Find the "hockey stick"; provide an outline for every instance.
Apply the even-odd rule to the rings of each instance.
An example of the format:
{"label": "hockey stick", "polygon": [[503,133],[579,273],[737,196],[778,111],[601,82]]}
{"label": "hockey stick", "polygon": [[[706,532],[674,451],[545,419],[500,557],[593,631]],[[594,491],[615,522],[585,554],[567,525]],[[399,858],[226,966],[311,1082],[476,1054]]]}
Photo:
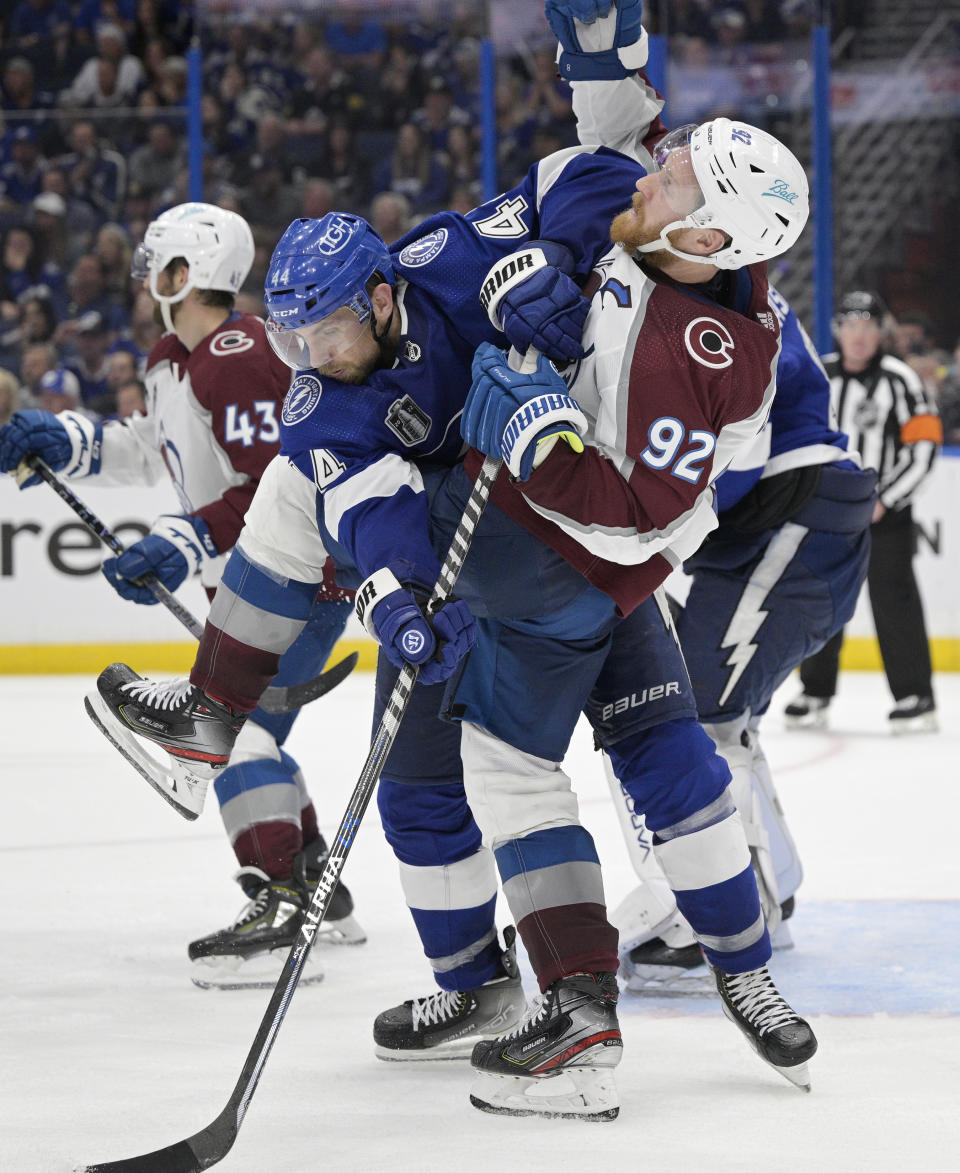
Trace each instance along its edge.
{"label": "hockey stick", "polygon": [[[349,675],[358,661],[357,653],[352,653],[327,671],[305,682],[288,686],[268,686],[261,697],[261,707],[268,713],[283,713],[292,711],[328,692]],[[93,514],[57,476],[39,456],[32,455],[24,458],[16,475],[19,481],[24,466],[41,477],[81,520],[94,535],[118,557],[124,553],[124,548],[118,539],[97,516]],[[164,605],[199,642],[203,634],[203,627],[190,611],[151,572],[140,577],[135,581],[150,591],[158,601]]]}
{"label": "hockey stick", "polygon": [[[304,916],[297,943],[292,947],[234,1089],[224,1109],[208,1127],[172,1145],[137,1157],[82,1167],[76,1173],[199,1173],[222,1160],[232,1148],[299,980],[317,930],[324,917],[355,836],[396,735],[419,671],[417,666],[407,665],[400,671],[346,811],[332,843],[327,861]],[[450,597],[502,463],[500,459],[488,456],[484,461],[449,548],[427,607],[433,612]]]}

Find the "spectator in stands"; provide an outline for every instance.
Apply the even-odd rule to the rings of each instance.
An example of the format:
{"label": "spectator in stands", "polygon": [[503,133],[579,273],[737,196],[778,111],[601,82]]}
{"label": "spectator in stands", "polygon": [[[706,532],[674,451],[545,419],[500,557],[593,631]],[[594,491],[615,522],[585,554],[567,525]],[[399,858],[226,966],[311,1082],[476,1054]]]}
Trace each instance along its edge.
{"label": "spectator in stands", "polygon": [[9,227],[0,240],[0,319],[6,322],[19,318],[17,301],[29,288],[44,286],[53,299],[62,294],[64,281],[63,272],[55,264],[46,261],[31,227],[22,224]]}
{"label": "spectator in stands", "polygon": [[498,164],[500,187],[507,188],[519,182],[531,161],[531,147],[535,124],[528,106],[523,100],[523,84],[517,75],[506,71],[500,71],[494,92],[497,132]]}
{"label": "spectator in stands", "polygon": [[714,30],[714,58],[728,68],[739,68],[747,63],[747,51],[745,47],[747,28],[747,20],[743,11],[737,7],[724,7],[715,12],[712,19]]}
{"label": "spectator in stands", "polygon": [[925,313],[914,311],[908,311],[898,316],[893,326],[892,349],[899,358],[907,360],[912,356],[926,354],[936,346],[932,322]]}
{"label": "spectator in stands", "polygon": [[326,179],[316,178],[307,181],[301,192],[299,216],[310,219],[319,219],[338,208],[333,186]]}
{"label": "spectator in stands", "polygon": [[121,386],[137,379],[138,375],[138,368],[137,359],[132,351],[123,346],[118,344],[106,354],[106,380],[107,390],[113,402],[116,402],[118,391]]}
{"label": "spectator in stands", "polygon": [[717,62],[707,39],[699,37],[678,38],[673,48],[675,61],[671,66],[670,113],[671,122],[678,125],[721,116],[736,117],[742,101],[742,89],[735,73]]}
{"label": "spectator in stands", "polygon": [[354,67],[366,70],[372,73],[382,68],[388,47],[385,31],[379,21],[360,12],[345,12],[343,18],[330,21],[326,29],[326,44],[340,59]]}
{"label": "spectator in stands", "polygon": [[48,296],[29,289],[18,300],[21,345],[26,346],[51,341],[54,337],[58,321],[53,303]]}
{"label": "spectator in stands", "polygon": [[94,43],[98,29],[106,22],[110,22],[120,27],[126,37],[130,37],[136,26],[137,6],[134,0],[82,0],[76,7],[74,26],[78,40],[90,46]]}
{"label": "spectator in stands", "polygon": [[958,339],[953,350],[952,360],[948,366],[945,377],[940,388],[940,409],[944,430],[944,443],[951,446],[960,446],[960,339]]}
{"label": "spectator in stands", "polygon": [[147,142],[132,153],[129,162],[128,182],[131,193],[145,195],[152,201],[172,187],[177,176],[186,165],[186,152],[182,137],[166,117],[161,116],[151,119],[147,133]]}
{"label": "spectator in stands", "polygon": [[411,226],[411,212],[409,202],[403,194],[391,191],[385,191],[376,195],[370,203],[370,223],[388,245],[392,243],[406,233]]}
{"label": "spectator in stands", "polygon": [[68,279],[69,298],[66,312],[67,320],[61,323],[58,332],[58,340],[68,340],[73,337],[80,319],[95,314],[107,332],[118,331],[127,324],[127,311],[120,298],[109,296],[103,265],[95,253],[86,253],[77,259]]}
{"label": "spectator in stands", "polygon": [[19,410],[21,406],[21,399],[18,381],[14,374],[10,371],[5,369],[0,369],[0,427],[8,423],[14,411]]}
{"label": "spectator in stands", "polygon": [[71,195],[88,203],[100,221],[117,219],[126,193],[126,166],[121,154],[101,143],[95,124],[86,118],[75,123],[70,134],[71,152],[60,159],[59,164],[66,174]]}
{"label": "spectator in stands", "polygon": [[787,28],[781,13],[781,0],[742,0],[742,7],[746,21],[745,40],[749,43],[776,43],[785,39]]}
{"label": "spectator in stands", "polygon": [[45,162],[41,157],[35,129],[31,125],[23,124],[12,131],[11,159],[0,168],[0,212],[10,212],[22,210],[41,192]]}
{"label": "spectator in stands", "polygon": [[285,182],[283,164],[273,156],[255,154],[248,159],[246,170],[249,181],[242,194],[243,215],[253,224],[275,233],[275,240],[297,215],[297,202],[290,188]]}
{"label": "spectator in stands", "polygon": [[444,77],[437,75],[429,79],[421,107],[414,112],[411,122],[419,128],[426,142],[433,151],[439,152],[447,150],[447,141],[450,130],[454,127],[467,128],[470,124],[470,117],[467,112],[454,105],[451,87]]}
{"label": "spectator in stands", "polygon": [[185,106],[187,98],[188,82],[188,67],[186,58],[179,55],[175,55],[166,57],[160,69],[155,88],[162,105],[168,107],[180,107]]}
{"label": "spectator in stands", "polygon": [[[45,372],[39,382],[37,390],[37,405],[40,409],[54,413],[70,410],[84,411],[86,406],[82,401],[80,382],[72,371],[62,366],[57,366]],[[84,414],[89,413],[88,407]]]}
{"label": "spectator in stands", "polygon": [[477,143],[472,128],[456,125],[451,127],[447,137],[446,163],[451,185],[469,185],[474,183],[479,175],[479,155]]}
{"label": "spectator in stands", "polygon": [[139,379],[132,379],[118,386],[116,393],[116,414],[119,419],[127,419],[136,414],[145,415],[147,410],[144,384]]}
{"label": "spectator in stands", "polygon": [[13,8],[7,29],[7,38],[11,47],[20,52],[29,51],[44,51],[58,29],[72,25],[72,14],[67,0],[20,0]]}
{"label": "spectator in stands", "polygon": [[97,235],[93,251],[100,261],[104,272],[104,283],[107,294],[125,303],[129,300],[129,293],[131,285],[130,264],[132,250],[127,232],[124,227],[116,223],[107,223],[102,226]]}
{"label": "spectator in stands", "polygon": [[127,51],[126,37],[121,27],[110,22],[99,25],[96,31],[96,54],[83,65],[70,87],[60,95],[60,105],[64,107],[89,106],[95,107],[132,106],[145,79],[144,63]]}
{"label": "spectator in stands", "polygon": [[525,90],[524,98],[529,116],[537,125],[573,123],[570,86],[558,79],[554,50],[547,48],[536,51],[532,56],[532,76]]}
{"label": "spectator in stands", "polygon": [[452,69],[450,78],[454,104],[468,113],[474,126],[480,122],[480,97],[479,74],[480,42],[474,37],[464,37],[454,45],[451,58]]}
{"label": "spectator in stands", "polygon": [[40,343],[27,346],[23,349],[19,370],[21,382],[21,399],[35,405],[40,393],[40,383],[43,376],[58,364],[58,351],[52,343]]}
{"label": "spectator in stands", "polygon": [[20,112],[31,112],[53,106],[53,99],[49,93],[38,92],[35,83],[35,70],[30,60],[23,56],[13,56],[5,62],[0,80],[0,97],[7,127],[12,130],[21,125],[33,125],[33,123],[17,117]]}
{"label": "spectator in stands", "polygon": [[361,209],[365,207],[370,197],[371,188],[369,163],[357,145],[355,135],[349,123],[340,117],[331,121],[324,143],[322,174],[333,185],[337,207],[345,209]]}
{"label": "spectator in stands", "polygon": [[358,105],[355,96],[355,89],[346,73],[336,65],[334,56],[328,48],[318,45],[311,49],[301,64],[304,71],[302,82],[292,88],[287,105],[289,132],[294,135],[321,134],[327,129],[328,119],[339,116],[353,121]]}
{"label": "spectator in stands", "polygon": [[103,314],[93,311],[84,314],[75,321],[72,333],[72,354],[67,363],[68,369],[76,376],[80,386],[80,396],[84,406],[102,415],[112,413],[115,409],[114,397],[108,382],[109,369],[107,356],[110,343],[110,331]]}
{"label": "spectator in stands", "polygon": [[43,191],[32,202],[31,220],[38,242],[47,258],[65,270],[84,252],[90,248],[93,240],[96,217],[89,204],[71,196],[64,171],[56,166],[45,170],[43,178]]}
{"label": "spectator in stands", "polygon": [[424,94],[425,85],[420,65],[407,46],[399,42],[392,45],[386,65],[380,75],[375,90],[370,94],[364,125],[366,129],[375,129],[381,131],[393,131],[412,119],[415,110],[419,107]]}
{"label": "spectator in stands", "polygon": [[449,193],[449,179],[444,165],[437,153],[431,150],[418,127],[408,122],[398,130],[394,151],[375,172],[374,185],[375,189],[396,191],[406,196],[414,213],[425,215],[440,209],[444,205]]}
{"label": "spectator in stands", "polygon": [[[159,310],[148,291],[140,289],[134,297],[129,327],[121,332],[115,344],[116,348],[126,348],[134,355],[138,374],[142,374],[147,356],[162,334],[162,324],[158,316]],[[142,232],[137,234],[137,239],[142,239]]]}
{"label": "spectator in stands", "polygon": [[478,181],[470,184],[455,184],[451,189],[448,205],[449,210],[465,214],[477,207],[483,201],[481,187]]}

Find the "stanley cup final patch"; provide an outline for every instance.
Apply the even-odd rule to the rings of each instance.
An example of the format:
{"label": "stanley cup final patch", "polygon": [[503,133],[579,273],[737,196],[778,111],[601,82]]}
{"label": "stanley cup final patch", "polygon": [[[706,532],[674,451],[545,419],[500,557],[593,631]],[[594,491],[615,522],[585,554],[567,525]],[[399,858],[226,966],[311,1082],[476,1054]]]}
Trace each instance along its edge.
{"label": "stanley cup final patch", "polygon": [[408,395],[394,401],[390,406],[385,421],[387,425],[399,438],[405,446],[413,446],[422,442],[429,433],[431,425],[431,417]]}

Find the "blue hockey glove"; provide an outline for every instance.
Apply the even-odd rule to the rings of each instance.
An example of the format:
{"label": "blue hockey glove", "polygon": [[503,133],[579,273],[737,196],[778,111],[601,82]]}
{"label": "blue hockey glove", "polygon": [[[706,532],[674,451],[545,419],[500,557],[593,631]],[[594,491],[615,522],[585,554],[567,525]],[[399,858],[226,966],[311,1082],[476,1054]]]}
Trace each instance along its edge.
{"label": "blue hockey glove", "polygon": [[557,363],[564,363],[583,356],[582,330],[590,305],[570,275],[574,270],[573,256],[565,246],[547,241],[534,241],[524,248],[498,261],[487,274],[481,289],[480,300],[492,323],[518,351],[524,352],[532,346]]}
{"label": "blue hockey glove", "polygon": [[610,0],[546,0],[546,17],[560,44],[559,73],[566,80],[616,80],[629,77],[646,64],[648,53],[647,35],[642,26],[642,0],[616,0],[615,9]]}
{"label": "blue hockey glove", "polygon": [[[37,455],[55,472],[66,470],[72,477],[99,473],[100,468],[102,427],[77,412],[64,412],[57,415],[40,409],[26,409],[14,413],[9,422],[0,429],[0,472],[16,473],[23,459],[29,455]],[[36,473],[17,479],[21,489],[40,483],[41,479]]]}
{"label": "blue hockey glove", "polygon": [[419,681],[428,685],[446,681],[477,639],[474,619],[466,604],[459,600],[450,600],[428,618],[413,591],[400,583],[390,569],[384,568],[371,575],[356,591],[356,614],[370,635],[377,640],[390,662],[399,668],[408,663],[420,665]]}
{"label": "blue hockey glove", "polygon": [[587,420],[578,403],[568,394],[566,386],[554,367],[543,355],[539,356],[535,373],[526,374],[510,369],[504,352],[489,343],[482,343],[476,351],[472,366],[473,381],[461,419],[461,430],[465,440],[485,454],[502,457],[515,479],[527,480],[549,452],[558,437],[564,439],[575,452],[582,452],[583,444],[580,438],[587,430]]}
{"label": "blue hockey glove", "polygon": [[189,574],[195,573],[206,560],[217,556],[218,551],[211,538],[206,523],[198,516],[169,515],[158,518],[148,535],[132,545],[118,557],[105,560],[101,569],[110,584],[122,598],[142,604],[153,605],[158,601],[149,590],[133,581],[150,572],[169,590],[176,590]]}

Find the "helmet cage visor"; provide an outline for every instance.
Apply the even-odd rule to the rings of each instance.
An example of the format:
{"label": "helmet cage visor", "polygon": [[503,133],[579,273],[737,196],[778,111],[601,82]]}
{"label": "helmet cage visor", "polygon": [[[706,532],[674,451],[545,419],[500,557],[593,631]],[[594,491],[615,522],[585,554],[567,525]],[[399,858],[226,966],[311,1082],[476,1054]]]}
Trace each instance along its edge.
{"label": "helmet cage visor", "polygon": [[298,309],[271,308],[266,327],[268,342],[281,360],[294,371],[327,368],[352,348],[364,333],[372,315],[372,306],[365,292],[358,292],[350,301],[325,317],[305,325],[285,323],[276,319],[285,313],[298,316]]}
{"label": "helmet cage visor", "polygon": [[706,204],[706,198],[696,175],[692,159],[691,137],[698,128],[698,124],[688,124],[678,128],[660,140],[652,153],[660,180],[660,195],[676,218],[661,228],[659,236],[655,240],[638,246],[637,251],[643,253],[664,250],[682,259],[707,264],[715,264],[715,255],[707,256],[687,253],[675,247],[668,239],[670,232],[704,226],[703,210]]}

